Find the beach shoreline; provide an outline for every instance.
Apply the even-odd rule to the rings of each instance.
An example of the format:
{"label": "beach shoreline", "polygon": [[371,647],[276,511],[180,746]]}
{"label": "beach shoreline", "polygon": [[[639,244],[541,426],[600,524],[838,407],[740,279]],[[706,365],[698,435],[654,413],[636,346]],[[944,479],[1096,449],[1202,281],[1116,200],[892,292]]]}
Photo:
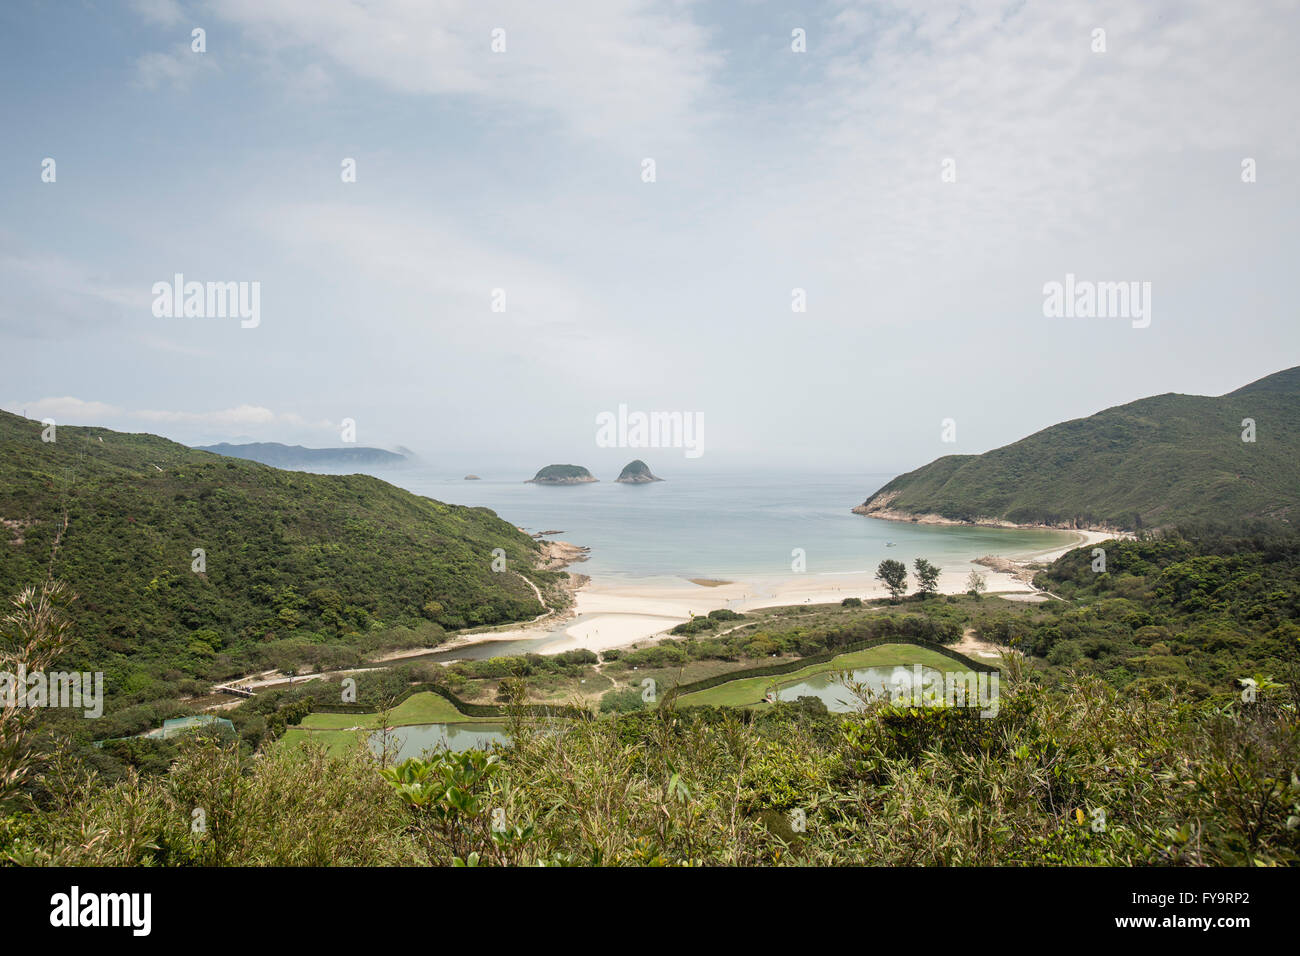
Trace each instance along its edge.
{"label": "beach shoreline", "polygon": [[1044,530],[1102,534],[1108,537],[1132,537],[1132,532],[1103,525],[1081,525],[1074,523],[1067,525],[1054,525],[1042,523],[1019,523],[997,518],[988,518],[974,521],[954,519],[932,512],[909,512],[892,509],[887,506],[898,496],[896,491],[885,496],[881,503],[868,507],[875,496],[849,510],[855,514],[887,521],[932,526],[975,527],[1028,530]]}
{"label": "beach shoreline", "polygon": [[[867,600],[889,596],[883,584],[874,578],[874,570],[843,573],[792,572],[778,575],[732,575],[720,578],[634,580],[575,575],[573,606],[555,618],[532,625],[503,628],[490,633],[463,634],[438,649],[453,650],[484,643],[537,640],[534,652],[546,655],[579,649],[598,651],[650,644],[667,637],[672,627],[720,608],[741,612],[767,607],[837,603],[850,596]],[[939,581],[940,594],[965,594],[969,573],[974,569],[984,576],[988,594],[1019,600],[1046,600],[1024,579],[1028,565],[1049,563],[1068,551],[1125,535],[1091,529],[1048,529],[1071,535],[1070,540],[1048,548],[953,562],[941,567]],[[999,558],[994,567],[978,563],[992,557]]]}

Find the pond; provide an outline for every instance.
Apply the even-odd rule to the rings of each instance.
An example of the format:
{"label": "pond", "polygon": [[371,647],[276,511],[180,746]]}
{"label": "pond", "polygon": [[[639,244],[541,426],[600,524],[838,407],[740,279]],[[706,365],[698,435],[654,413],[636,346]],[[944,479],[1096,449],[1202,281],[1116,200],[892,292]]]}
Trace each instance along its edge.
{"label": "pond", "polygon": [[[825,703],[829,711],[840,713],[857,711],[861,706],[861,700],[840,681],[841,673],[827,672],[779,688],[778,697],[780,701],[793,701],[800,697],[817,697]],[[860,668],[852,671],[852,679],[879,695],[889,696],[894,688],[907,689],[915,680],[915,669],[908,666]],[[925,678],[943,680],[943,672],[928,667],[920,669]]]}
{"label": "pond", "polygon": [[[505,744],[509,742],[504,724],[491,722],[474,722],[470,723],[438,723],[397,727],[391,729],[390,749],[395,752],[395,760],[399,762],[414,757],[419,757],[427,751],[449,750],[459,752],[474,749],[485,749],[494,744]],[[378,755],[382,750],[382,730],[370,735],[369,743],[372,750]]]}

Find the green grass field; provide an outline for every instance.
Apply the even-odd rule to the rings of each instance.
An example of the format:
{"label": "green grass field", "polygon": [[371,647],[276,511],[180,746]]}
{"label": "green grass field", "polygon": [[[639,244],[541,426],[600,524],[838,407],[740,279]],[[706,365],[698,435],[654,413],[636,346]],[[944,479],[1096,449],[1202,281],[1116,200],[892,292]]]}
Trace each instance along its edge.
{"label": "green grass field", "polygon": [[829,671],[875,667],[911,666],[917,664],[946,672],[966,669],[960,663],[945,655],[929,649],[907,644],[885,644],[863,650],[840,655],[829,661],[811,665],[786,674],[738,679],[678,698],[679,706],[720,706],[743,707],[768,706],[763,698],[770,687],[783,687]]}
{"label": "green grass field", "polygon": [[[772,686],[783,687],[817,675],[836,670],[921,665],[945,672],[964,669],[960,663],[936,651],[908,644],[886,644],[840,655],[829,661],[811,665],[783,675],[739,679],[678,698],[679,706],[767,707],[764,695]],[[334,756],[355,748],[370,732],[382,727],[379,713],[344,714],[334,713],[311,713],[297,726],[289,728],[280,742],[281,747],[296,748],[310,741],[324,746]],[[499,722],[501,718],[477,718],[463,714],[446,698],[427,691],[411,695],[388,714],[389,725],[395,727],[435,723],[462,723]]]}
{"label": "green grass field", "polygon": [[358,747],[367,731],[329,730],[307,730],[296,726],[288,729],[283,736],[275,743],[275,747],[282,750],[295,750],[309,743],[323,746],[331,756],[342,756]]}
{"label": "green grass field", "polygon": [[[486,720],[500,720],[500,718],[478,718],[463,714],[447,699],[435,693],[424,691],[410,696],[389,713],[389,724],[395,726],[448,722],[465,723]],[[299,725],[307,730],[333,730],[355,727],[366,729],[379,729],[381,724],[379,713],[311,713]]]}

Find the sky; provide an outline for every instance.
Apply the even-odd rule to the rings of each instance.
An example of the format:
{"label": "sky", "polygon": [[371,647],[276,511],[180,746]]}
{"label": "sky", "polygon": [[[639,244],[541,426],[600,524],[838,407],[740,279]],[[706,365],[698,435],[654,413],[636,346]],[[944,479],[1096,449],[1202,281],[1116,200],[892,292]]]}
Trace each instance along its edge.
{"label": "sky", "polygon": [[[0,407],[36,418],[160,434],[190,444],[245,440],[408,447],[439,467],[479,472],[573,461],[603,471],[642,456],[657,473],[743,469],[885,473],[911,470],[943,454],[984,452],[1061,421],[1157,393],[1221,394],[1300,361],[1295,285],[1300,4],[1259,2],[694,3],[683,0],[485,0],[9,2],[0,11]],[[619,409],[685,413],[704,423],[699,451],[598,447],[596,418]],[[258,324],[229,315],[160,314],[155,284],[184,281],[259,284]],[[1146,315],[1045,315],[1046,284],[1132,281],[1145,290]]]}

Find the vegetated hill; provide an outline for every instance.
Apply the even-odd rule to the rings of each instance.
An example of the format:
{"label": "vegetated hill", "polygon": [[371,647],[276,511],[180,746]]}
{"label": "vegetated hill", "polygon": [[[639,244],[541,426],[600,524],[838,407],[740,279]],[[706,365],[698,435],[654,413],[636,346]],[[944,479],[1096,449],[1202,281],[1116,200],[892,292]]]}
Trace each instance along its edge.
{"label": "vegetated hill", "polygon": [[552,484],[567,484],[593,482],[598,481],[585,467],[568,464],[553,464],[544,467],[537,472],[535,476],[526,483]]}
{"label": "vegetated hill", "polygon": [[[54,443],[42,442],[42,424],[0,411],[0,592],[6,597],[46,576],[56,536],[61,538],[52,573],[76,591],[77,646],[61,666],[105,671],[107,691],[147,694],[139,685],[188,677],[226,678],[253,664],[266,665],[274,648],[356,647],[399,625],[437,635],[437,630],[531,618],[542,611],[532,587],[516,573],[493,573],[493,548],[505,549],[508,570],[547,584],[557,575],[533,569],[539,544],[487,509],[455,506],[420,497],[366,475],[335,476],[290,472],[185,447],[157,436],[60,425]],[[206,569],[196,574],[193,550],[204,549]]]}
{"label": "vegetated hill", "polygon": [[396,465],[408,462],[406,455],[371,447],[310,448],[273,442],[261,442],[241,444],[222,443],[196,447],[201,450],[225,456],[255,461],[281,468],[380,465]]}
{"label": "vegetated hill", "polygon": [[[1164,393],[1045,429],[1018,442],[980,455],[949,455],[892,480],[853,511],[867,515],[901,519],[1130,529],[1169,525],[1182,520],[1264,518],[1295,521],[1300,512],[1300,366],[1276,373],[1219,398]],[[1243,441],[1243,419],[1255,421],[1255,442]]]}
{"label": "vegetated hill", "polygon": [[647,464],[643,460],[637,459],[628,463],[622,470],[616,481],[622,483],[650,483],[664,480],[652,474]]}

